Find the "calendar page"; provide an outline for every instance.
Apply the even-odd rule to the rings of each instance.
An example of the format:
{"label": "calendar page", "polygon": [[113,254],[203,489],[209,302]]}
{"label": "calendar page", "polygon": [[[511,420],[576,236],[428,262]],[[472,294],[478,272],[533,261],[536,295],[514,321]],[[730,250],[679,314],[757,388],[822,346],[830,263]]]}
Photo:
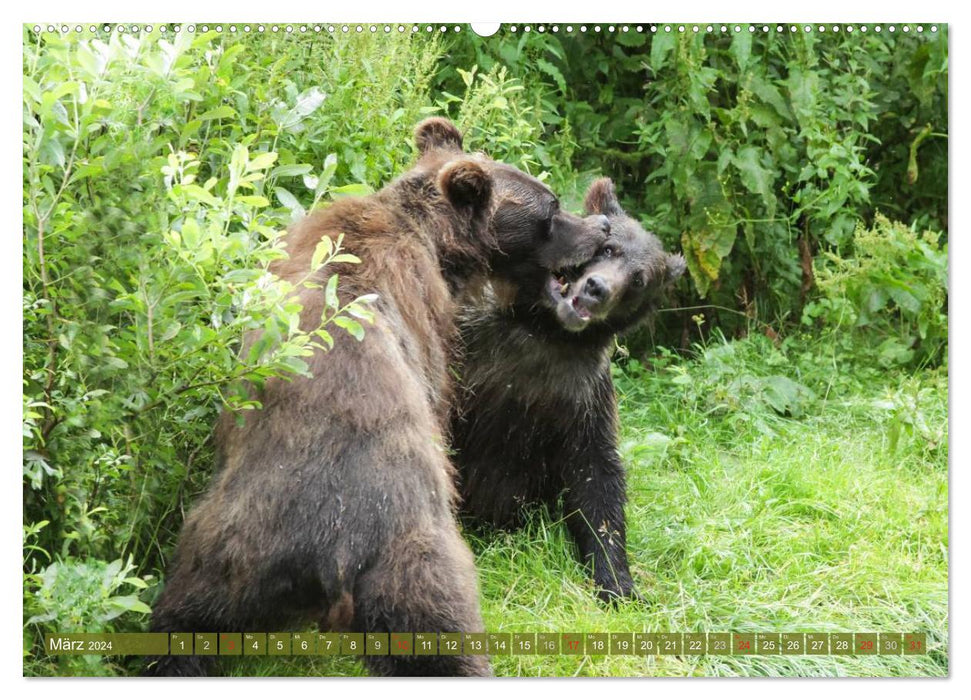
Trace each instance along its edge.
{"label": "calendar page", "polygon": [[23,676],[947,677],[949,673],[948,396],[949,67],[947,23],[557,22],[540,23],[228,22],[26,22],[21,31],[23,57]]}

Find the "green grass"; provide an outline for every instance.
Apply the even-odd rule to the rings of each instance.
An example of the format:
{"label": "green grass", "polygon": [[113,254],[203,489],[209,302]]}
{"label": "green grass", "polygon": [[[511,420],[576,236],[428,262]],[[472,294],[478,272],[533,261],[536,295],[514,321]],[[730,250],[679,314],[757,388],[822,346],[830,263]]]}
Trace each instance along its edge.
{"label": "green grass", "polygon": [[[941,676],[948,674],[947,633],[947,369],[881,373],[834,358],[825,342],[805,343],[781,350],[758,337],[712,347],[691,363],[672,358],[647,369],[634,363],[616,373],[622,430],[621,449],[629,473],[629,549],[634,576],[647,602],[610,609],[597,603],[589,577],[576,561],[564,525],[538,511],[523,531],[515,533],[466,532],[476,554],[486,626],[492,632],[730,631],[745,632],[927,632],[929,653],[923,656],[651,657],[495,656],[492,660],[498,676]],[[236,668],[232,672],[287,675],[363,673],[355,662],[286,661]],[[779,414],[777,397],[765,388],[775,386],[780,375],[802,384],[789,407],[799,418]]]}
{"label": "green grass", "polygon": [[[713,347],[692,362],[671,359],[650,369],[634,364],[616,374],[622,430],[621,449],[629,473],[629,550],[633,572],[647,603],[608,608],[596,603],[592,583],[575,558],[564,525],[538,511],[523,531],[515,533],[466,532],[476,554],[486,627],[495,632],[735,631],[740,632],[927,632],[929,653],[923,656],[651,657],[493,656],[495,674],[502,676],[942,676],[948,673],[947,635],[947,370],[881,373],[828,360],[822,344],[783,351],[755,338]],[[363,668],[351,661],[288,660],[251,665],[237,664],[231,673],[265,675],[360,674]],[[780,415],[772,406],[774,396],[758,389],[772,384],[773,376],[787,376],[813,392],[794,408],[800,419]]]}
{"label": "green grass", "polygon": [[[495,632],[720,632],[927,632],[929,653],[923,656],[651,657],[493,656],[497,676],[943,676],[948,674],[947,629],[947,369],[881,373],[835,362],[823,343],[780,350],[760,337],[711,347],[692,362],[670,356],[648,368],[633,362],[616,373],[622,430],[621,449],[629,474],[629,549],[634,577],[647,603],[609,608],[597,603],[589,576],[575,560],[565,526],[544,512],[534,513],[524,531],[513,533],[465,532],[475,551],[487,630]],[[287,659],[252,663],[242,659],[226,670],[233,675],[361,675],[364,668],[350,659]],[[786,376],[802,385],[787,417],[774,409],[776,376]]]}
{"label": "green grass", "polygon": [[[558,631],[927,632],[930,652],[927,656],[725,657],[494,657],[497,675],[605,675],[938,676],[947,674],[947,406],[946,373],[890,374],[877,383],[862,382],[843,395],[813,400],[798,421],[771,411],[720,404],[714,387],[673,389],[662,373],[620,373],[622,449],[629,475],[629,547],[634,575],[648,603],[611,610],[594,603],[592,584],[574,560],[564,527],[540,516],[522,533],[473,540],[482,584],[484,614],[490,631]],[[703,359],[687,368],[704,385],[708,368]],[[753,369],[743,357],[731,376]],[[921,429],[908,429],[907,421],[921,423]],[[816,392],[825,395],[830,382]]]}

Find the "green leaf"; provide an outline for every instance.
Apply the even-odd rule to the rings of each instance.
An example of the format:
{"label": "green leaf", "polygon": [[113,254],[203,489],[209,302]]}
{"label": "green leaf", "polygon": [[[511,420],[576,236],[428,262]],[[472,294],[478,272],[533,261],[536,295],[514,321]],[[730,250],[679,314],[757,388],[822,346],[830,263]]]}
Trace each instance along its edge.
{"label": "green leaf", "polygon": [[52,100],[58,100],[62,97],[76,92],[79,87],[79,83],[72,81],[64,82],[52,90],[48,93],[51,97]]}
{"label": "green leaf", "polygon": [[567,83],[561,71],[555,65],[544,59],[539,58],[534,61],[536,66],[541,71],[554,79],[557,86],[561,93],[567,94]]}
{"label": "green leaf", "polygon": [[28,75],[24,75],[23,80],[23,88],[25,97],[29,97],[34,103],[40,103],[42,99],[42,91],[38,84]]}
{"label": "green leaf", "polygon": [[190,139],[194,137],[201,127],[202,121],[198,119],[194,119],[185,123],[180,133],[180,146],[184,146]]}
{"label": "green leaf", "polygon": [[101,53],[96,53],[88,46],[86,42],[78,42],[78,47],[75,55],[78,64],[91,78],[97,78],[104,70],[107,64],[107,56]]}
{"label": "green leaf", "polygon": [[474,65],[471,71],[466,71],[459,68],[455,68],[460,75],[462,80],[466,87],[471,87],[477,69]]}
{"label": "green leaf", "polygon": [[792,115],[791,111],[782,94],[778,87],[761,75],[756,73],[749,73],[749,80],[748,85],[752,92],[763,101],[772,107],[782,117],[786,119],[791,119]]}
{"label": "green leaf", "polygon": [[373,189],[366,184],[360,183],[355,183],[333,188],[330,191],[332,195],[343,196],[366,196],[373,193]]}
{"label": "green leaf", "polygon": [[356,318],[369,323],[374,323],[375,313],[353,303],[345,307],[345,312]]}
{"label": "green leaf", "polygon": [[887,286],[886,290],[895,303],[904,311],[910,314],[915,315],[919,314],[922,305],[919,299],[912,293],[899,284]]}
{"label": "green leaf", "polygon": [[318,87],[313,87],[299,95],[293,107],[286,109],[285,104],[282,109],[274,111],[274,117],[282,130],[294,130],[308,116],[322,104],[326,96]]}
{"label": "green leaf", "polygon": [[63,146],[57,138],[52,135],[44,140],[41,145],[40,153],[44,162],[56,165],[62,170],[66,164],[66,154]]}
{"label": "green leaf", "polygon": [[232,73],[232,69],[236,62],[236,56],[244,50],[244,44],[237,44],[227,49],[220,58],[216,73],[222,78],[227,79]]}
{"label": "green leaf", "polygon": [[170,340],[176,336],[182,328],[182,324],[177,321],[173,321],[168,327],[164,333],[159,338],[159,342],[164,342]]}
{"label": "green leaf", "polygon": [[186,196],[188,200],[199,201],[216,208],[220,205],[220,201],[206,189],[197,185],[191,184],[186,185],[181,185],[177,186],[179,192]]}
{"label": "green leaf", "polygon": [[344,316],[338,316],[334,318],[334,323],[345,330],[360,342],[364,337],[364,329],[358,321]]}
{"label": "green leaf", "polygon": [[774,216],[776,203],[776,199],[772,189],[774,181],[774,174],[763,166],[760,159],[760,150],[752,146],[745,146],[737,152],[733,159],[733,163],[739,171],[741,183],[751,192],[761,196],[766,206],[766,213],[769,218]]}
{"label": "green leaf", "polygon": [[650,58],[650,63],[651,67],[656,74],[663,67],[667,54],[676,46],[676,38],[673,32],[663,32],[659,31],[652,39]]}
{"label": "green leaf", "polygon": [[803,385],[784,376],[773,375],[765,378],[762,382],[763,397],[768,405],[780,415],[790,415],[794,417],[799,417],[803,411],[805,404],[815,398],[813,392]]}
{"label": "green leaf", "polygon": [[231,118],[236,117],[236,111],[231,107],[227,105],[224,105],[219,107],[209,110],[198,117],[199,121],[209,121],[218,119]]}
{"label": "green leaf", "polygon": [[702,160],[707,153],[713,138],[711,132],[704,126],[691,119],[683,121],[679,120],[670,120],[665,123],[665,132],[667,136],[671,155],[680,158],[688,157],[692,161]]}
{"label": "green leaf", "polygon": [[626,47],[639,47],[644,45],[647,40],[647,34],[644,32],[637,32],[634,28],[630,31],[626,32],[619,32],[616,36],[617,43]]}
{"label": "green leaf", "polygon": [[752,41],[752,33],[748,31],[747,27],[743,26],[742,31],[734,33],[733,39],[731,44],[730,51],[736,62],[740,71],[744,71],[748,64],[751,53]]}
{"label": "green leaf", "polygon": [[304,216],[306,212],[304,208],[292,193],[281,187],[277,187],[273,189],[277,198],[283,206],[290,210],[293,219],[295,220]]}
{"label": "green leaf", "polygon": [[722,191],[717,174],[717,164],[705,163],[696,174],[688,179],[685,194],[691,203],[689,215],[683,223],[682,244],[684,256],[690,273],[700,294],[705,297],[712,282],[718,279],[722,261],[731,252],[738,233],[737,217]]}
{"label": "green leaf", "polygon": [[817,73],[812,71],[805,71],[798,67],[792,69],[786,82],[789,89],[789,95],[795,114],[801,125],[805,126],[809,124],[817,103],[817,94],[819,90],[819,77]]}
{"label": "green leaf", "polygon": [[200,227],[195,219],[189,218],[184,221],[181,230],[181,238],[185,246],[190,249],[194,250],[198,248],[201,237]]}
{"label": "green leaf", "polygon": [[312,172],[312,167],[308,164],[290,164],[286,165],[282,165],[275,168],[269,173],[269,177],[290,177],[301,176]]}
{"label": "green leaf", "polygon": [[731,252],[737,233],[734,226],[714,225],[686,231],[682,235],[683,253],[690,273],[701,296],[706,296],[712,282],[718,279],[722,260]]}
{"label": "green leaf", "polygon": [[322,170],[315,187],[315,197],[320,197],[322,193],[326,191],[336,171],[338,162],[337,155],[333,153],[329,153],[325,158]]}
{"label": "green leaf", "polygon": [[124,564],[122,559],[116,559],[107,565],[102,575],[102,585],[104,588],[108,588],[112,585],[112,580],[120,573]]}
{"label": "green leaf", "polygon": [[331,262],[336,263],[341,263],[360,264],[361,260],[356,256],[352,254],[348,253],[342,253],[333,257]]}
{"label": "green leaf", "polygon": [[249,161],[249,150],[245,143],[239,143],[234,148],[230,160],[230,169],[241,174],[245,171],[246,166]]}
{"label": "green leaf", "polygon": [[295,374],[308,377],[310,376],[309,365],[303,360],[297,357],[288,356],[286,357],[280,358],[279,363],[281,365],[288,371]]}
{"label": "green leaf", "polygon": [[328,236],[323,236],[316,246],[311,261],[311,270],[315,271],[320,267],[324,260],[332,254],[333,248],[333,244],[332,239]]}
{"label": "green leaf", "polygon": [[335,274],[330,277],[325,288],[325,304],[327,308],[334,309],[338,308],[339,304],[337,293],[338,279],[338,275]]}
{"label": "green leaf", "polygon": [[278,154],[274,152],[268,152],[264,153],[260,153],[247,164],[246,171],[249,172],[266,169],[272,165],[278,158]]}
{"label": "green leaf", "polygon": [[314,334],[321,342],[324,345],[328,348],[333,348],[334,342],[332,337],[330,333],[323,329],[318,329]]}

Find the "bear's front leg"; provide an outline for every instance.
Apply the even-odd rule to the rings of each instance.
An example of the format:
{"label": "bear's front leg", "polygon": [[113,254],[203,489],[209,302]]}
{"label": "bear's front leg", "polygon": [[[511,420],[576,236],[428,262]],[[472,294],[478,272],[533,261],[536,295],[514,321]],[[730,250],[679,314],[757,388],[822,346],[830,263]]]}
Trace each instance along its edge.
{"label": "bear's front leg", "polygon": [[641,599],[634,589],[626,551],[626,529],[624,511],[626,499],[626,487],[624,470],[612,442],[599,449],[590,448],[573,460],[573,465],[566,476],[564,497],[567,525],[577,545],[581,560],[591,567],[600,599],[611,602],[621,598]]}

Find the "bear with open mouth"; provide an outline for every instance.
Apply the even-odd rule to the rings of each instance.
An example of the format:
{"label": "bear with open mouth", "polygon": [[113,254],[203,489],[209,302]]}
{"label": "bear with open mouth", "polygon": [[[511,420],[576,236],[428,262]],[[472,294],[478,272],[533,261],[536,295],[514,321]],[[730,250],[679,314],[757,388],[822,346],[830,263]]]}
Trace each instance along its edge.
{"label": "bear with open mouth", "polygon": [[[459,129],[443,118],[429,118],[415,128],[418,159],[413,168],[374,195],[340,200],[307,216],[285,235],[288,259],[275,261],[270,271],[291,283],[302,306],[300,326],[311,333],[326,310],[327,275],[340,272],[336,293],[343,302],[370,293],[374,318],[360,342],[341,336],[327,353],[318,348],[306,361],[313,376],[271,379],[253,393],[262,404],[241,425],[226,411],[214,435],[222,465],[206,494],[195,502],[185,522],[150,624],[155,632],[238,632],[289,629],[316,619],[322,632],[483,632],[474,562],[456,521],[454,471],[444,447],[453,383],[448,367],[458,336],[454,317],[458,300],[470,298],[487,277],[511,284],[542,275],[543,266],[562,267],[592,256],[606,238],[606,219],[600,215],[583,219],[560,211],[557,197],[540,181],[484,155],[465,153]],[[490,675],[492,670],[485,655],[365,655],[370,672],[382,675]],[[204,675],[213,657],[169,655],[148,661],[146,675]],[[360,257],[360,265],[339,264],[308,277],[312,256],[323,238],[341,236],[344,248]]]}
{"label": "bear with open mouth", "polygon": [[463,309],[460,319],[463,351],[461,375],[463,390],[456,403],[452,421],[452,444],[460,474],[463,513],[503,529],[521,525],[527,504],[545,503],[553,510],[562,496],[565,520],[582,558],[591,568],[599,596],[604,600],[637,597],[627,559],[624,508],[626,497],[625,473],[617,449],[617,406],[610,373],[610,356],[615,336],[644,322],[656,307],[663,292],[685,272],[683,256],[666,252],[658,239],[622,210],[610,179],[603,178],[592,184],[584,200],[587,216],[606,216],[610,231],[602,245],[579,265],[554,268],[527,284],[520,284],[511,300],[495,295]]}

